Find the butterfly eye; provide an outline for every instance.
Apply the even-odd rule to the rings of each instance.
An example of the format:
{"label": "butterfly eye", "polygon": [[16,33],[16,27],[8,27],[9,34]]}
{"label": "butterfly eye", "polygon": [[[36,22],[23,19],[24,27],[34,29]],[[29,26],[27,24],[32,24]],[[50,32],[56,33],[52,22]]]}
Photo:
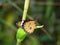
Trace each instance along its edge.
{"label": "butterfly eye", "polygon": [[26,22],[24,25],[24,28],[26,32],[30,34],[34,32],[35,25],[35,21],[28,21],[30,22]]}

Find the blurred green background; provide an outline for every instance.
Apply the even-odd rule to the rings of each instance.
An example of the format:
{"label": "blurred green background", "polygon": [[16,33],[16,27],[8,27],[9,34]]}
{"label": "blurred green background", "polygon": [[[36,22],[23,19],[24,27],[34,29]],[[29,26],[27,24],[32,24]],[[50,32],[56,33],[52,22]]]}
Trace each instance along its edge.
{"label": "blurred green background", "polygon": [[[44,29],[36,29],[34,33],[30,35],[26,35],[28,36],[22,41],[22,45],[60,45],[60,0],[30,0],[30,4],[28,12],[27,20],[30,19],[34,19],[37,23],[37,25],[44,25]],[[0,45],[16,45],[16,33],[18,28],[16,24],[17,22],[21,20],[23,12],[24,5],[24,1],[26,0],[0,0]],[[48,32],[45,32],[46,31]]]}

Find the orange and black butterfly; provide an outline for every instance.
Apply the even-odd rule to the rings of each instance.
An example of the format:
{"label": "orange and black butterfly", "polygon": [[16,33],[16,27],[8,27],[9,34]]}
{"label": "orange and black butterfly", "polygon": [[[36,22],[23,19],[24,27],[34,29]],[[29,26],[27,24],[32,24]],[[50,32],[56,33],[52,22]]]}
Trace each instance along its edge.
{"label": "orange and black butterfly", "polygon": [[[33,20],[28,20],[24,22],[23,27],[26,32],[30,34],[34,32],[35,26],[35,21]],[[17,23],[17,26],[20,27],[21,25],[21,21]]]}

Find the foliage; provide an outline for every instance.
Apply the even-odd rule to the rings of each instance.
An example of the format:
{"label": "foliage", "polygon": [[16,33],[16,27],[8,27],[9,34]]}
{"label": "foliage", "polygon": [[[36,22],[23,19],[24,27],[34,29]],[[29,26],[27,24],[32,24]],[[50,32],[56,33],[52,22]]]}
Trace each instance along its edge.
{"label": "foliage", "polygon": [[[21,45],[60,45],[60,14],[59,16],[60,12],[59,8],[60,10],[60,5],[56,4],[58,5],[50,5],[46,4],[48,5],[43,4],[43,2],[52,2],[52,3],[56,1],[54,0],[45,0],[47,1],[41,0],[31,0],[30,2],[29,11],[28,9],[27,19],[34,19],[36,21],[37,25],[43,24],[45,29],[46,29],[45,31],[49,32],[47,33],[43,31],[44,29],[43,30],[41,29],[36,29],[34,33],[30,35],[26,35],[28,36],[24,35],[27,37],[25,38],[22,36],[24,39],[21,43]],[[16,40],[17,42],[16,37],[16,32],[19,31],[17,32],[24,30],[22,29],[17,27],[16,23],[19,21],[21,21],[22,17],[21,19],[22,16],[24,4],[24,0],[23,1],[21,0],[16,0],[18,1],[14,0],[9,1],[11,0],[0,0],[0,45],[16,45]],[[25,35],[27,33],[23,31]],[[58,2],[59,2],[59,0],[55,0]],[[48,38],[51,36],[53,38]],[[20,36],[19,38],[21,38]]]}

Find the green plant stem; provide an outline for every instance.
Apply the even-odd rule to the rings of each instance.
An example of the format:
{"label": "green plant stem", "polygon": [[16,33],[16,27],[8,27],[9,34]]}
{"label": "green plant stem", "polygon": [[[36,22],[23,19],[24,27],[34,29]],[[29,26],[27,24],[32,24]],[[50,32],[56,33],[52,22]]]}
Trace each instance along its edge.
{"label": "green plant stem", "polygon": [[25,0],[24,10],[23,13],[21,25],[22,26],[25,20],[26,20],[28,8],[29,6],[29,1],[31,0]]}
{"label": "green plant stem", "polygon": [[25,0],[24,10],[22,20],[26,20],[27,13],[29,5],[30,0]]}
{"label": "green plant stem", "polygon": [[21,45],[21,40],[19,39],[17,39],[17,44],[15,45]]}
{"label": "green plant stem", "polygon": [[[49,18],[49,16],[50,16],[52,12],[52,7],[54,6],[50,5],[47,5],[46,9],[45,18]],[[54,0],[47,0],[47,3],[53,3]]]}

